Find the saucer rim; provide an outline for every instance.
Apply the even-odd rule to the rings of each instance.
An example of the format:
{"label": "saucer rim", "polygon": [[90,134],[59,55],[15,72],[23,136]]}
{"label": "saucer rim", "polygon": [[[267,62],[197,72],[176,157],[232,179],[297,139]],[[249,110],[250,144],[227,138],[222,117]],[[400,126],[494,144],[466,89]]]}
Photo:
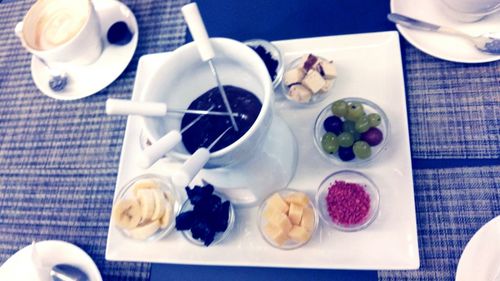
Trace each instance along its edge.
{"label": "saucer rim", "polygon": [[[439,49],[426,47],[419,43],[419,41],[414,38],[412,34],[419,31],[406,28],[396,24],[396,27],[400,34],[413,46],[426,54],[436,58],[451,62],[471,64],[483,63],[492,62],[500,60],[500,55],[496,55],[485,53],[486,57],[481,57],[481,58],[470,56],[473,58],[462,59],[458,59],[455,57],[448,56],[446,52],[443,52]],[[406,0],[390,0],[390,9],[391,13],[395,13],[399,12],[395,10],[395,3],[399,1],[400,2],[404,3]],[[472,22],[470,24],[474,24],[477,22]]]}

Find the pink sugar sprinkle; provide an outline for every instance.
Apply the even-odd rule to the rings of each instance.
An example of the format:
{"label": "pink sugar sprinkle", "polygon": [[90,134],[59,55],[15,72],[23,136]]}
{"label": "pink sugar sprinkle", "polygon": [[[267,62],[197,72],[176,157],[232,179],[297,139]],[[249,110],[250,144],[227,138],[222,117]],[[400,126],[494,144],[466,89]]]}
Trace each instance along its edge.
{"label": "pink sugar sprinkle", "polygon": [[343,181],[336,181],[330,185],[326,198],[326,202],[328,207],[328,212],[333,222],[345,226],[351,226],[364,223],[367,219],[370,208],[370,196],[365,190],[365,186],[355,183],[351,183]]}

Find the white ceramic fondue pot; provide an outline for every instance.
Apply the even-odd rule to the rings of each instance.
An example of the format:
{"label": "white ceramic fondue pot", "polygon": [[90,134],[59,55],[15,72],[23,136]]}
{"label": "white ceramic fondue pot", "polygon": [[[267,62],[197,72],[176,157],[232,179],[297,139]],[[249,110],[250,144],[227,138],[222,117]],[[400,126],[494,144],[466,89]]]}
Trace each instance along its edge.
{"label": "white ceramic fondue pot", "polygon": [[[234,40],[223,38],[210,38],[215,54],[214,61],[222,84],[236,86],[248,90],[258,97],[262,104],[261,110],[254,124],[242,137],[228,147],[212,153],[205,168],[227,167],[227,166],[244,162],[259,153],[272,121],[273,113],[272,104],[273,100],[272,82],[265,65],[258,55],[251,49],[244,44]],[[207,91],[217,86],[208,64],[201,59],[197,47],[193,41],[173,51],[167,59],[149,79],[141,96],[141,102],[163,102],[174,108],[188,108],[191,102]],[[143,128],[147,138],[153,143],[172,130],[180,130],[180,124],[181,118],[163,117],[143,117]],[[181,142],[168,154],[184,162],[190,156]]]}

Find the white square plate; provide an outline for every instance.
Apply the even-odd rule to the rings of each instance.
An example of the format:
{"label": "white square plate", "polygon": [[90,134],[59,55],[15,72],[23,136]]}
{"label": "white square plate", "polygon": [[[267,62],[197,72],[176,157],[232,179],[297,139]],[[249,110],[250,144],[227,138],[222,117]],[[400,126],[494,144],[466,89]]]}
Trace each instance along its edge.
{"label": "white square plate", "polygon": [[[367,229],[352,233],[339,232],[321,224],[309,243],[299,249],[286,251],[276,249],[265,243],[258,230],[256,220],[257,208],[238,208],[235,228],[229,239],[220,244],[206,248],[195,246],[184,240],[181,234],[176,232],[157,242],[134,241],[126,238],[112,225],[109,229],[105,259],[111,260],[185,264],[306,268],[369,269],[417,269],[419,265],[418,246],[409,139],[403,73],[397,32],[374,33],[279,41],[274,43],[283,51],[286,63],[305,53],[312,53],[335,60],[338,72],[338,78],[331,94],[321,103],[298,109],[278,93],[275,106],[277,112],[287,122],[297,139],[299,150],[297,172],[288,187],[305,191],[312,196],[323,178],[342,167],[335,166],[320,155],[314,145],[312,132],[316,116],[329,102],[346,97],[361,97],[371,100],[384,109],[391,123],[392,130],[387,150],[383,152],[368,166],[357,169],[372,178],[379,187],[381,197],[379,217]],[[140,149],[139,141],[140,123],[138,118],[130,117],[127,124],[116,186],[121,187],[130,179],[145,172],[135,165]],[[139,62],[133,97],[137,99],[147,79],[163,61],[168,53],[143,56]],[[155,165],[150,171],[166,173]]]}

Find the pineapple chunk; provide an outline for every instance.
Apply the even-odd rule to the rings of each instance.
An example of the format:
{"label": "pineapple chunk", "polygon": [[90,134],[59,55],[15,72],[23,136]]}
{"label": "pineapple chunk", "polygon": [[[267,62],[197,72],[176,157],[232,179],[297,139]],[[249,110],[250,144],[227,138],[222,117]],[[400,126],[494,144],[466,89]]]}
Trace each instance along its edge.
{"label": "pineapple chunk", "polygon": [[288,239],[287,234],[283,229],[276,226],[272,224],[267,224],[264,228],[264,233],[269,239],[273,241],[278,245],[280,246],[284,244]]}
{"label": "pineapple chunk", "polygon": [[300,205],[303,207],[304,207],[308,206],[309,202],[309,197],[304,193],[300,192],[296,192],[289,195],[285,198],[285,201],[290,204],[293,203]]}
{"label": "pineapple chunk", "polygon": [[306,228],[299,226],[293,226],[293,227],[288,234],[289,237],[296,242],[301,243],[307,241],[310,237],[310,233]]}
{"label": "pineapple chunk", "polygon": [[302,218],[304,208],[300,205],[293,203],[290,205],[288,216],[290,220],[293,225],[299,225]]}
{"label": "pineapple chunk", "polygon": [[278,193],[276,193],[270,197],[267,201],[267,207],[272,207],[284,213],[288,212],[289,206]]}
{"label": "pineapple chunk", "polygon": [[282,213],[282,211],[272,206],[266,206],[262,214],[264,218],[268,221],[277,213]]}
{"label": "pineapple chunk", "polygon": [[292,227],[292,224],[290,220],[286,214],[284,213],[275,212],[270,218],[268,221],[268,223],[272,224],[283,230],[286,233],[288,233]]}
{"label": "pineapple chunk", "polygon": [[302,218],[300,222],[300,226],[301,226],[308,230],[308,231],[312,231],[314,227],[315,221],[315,217],[312,208],[307,207],[303,209]]}

